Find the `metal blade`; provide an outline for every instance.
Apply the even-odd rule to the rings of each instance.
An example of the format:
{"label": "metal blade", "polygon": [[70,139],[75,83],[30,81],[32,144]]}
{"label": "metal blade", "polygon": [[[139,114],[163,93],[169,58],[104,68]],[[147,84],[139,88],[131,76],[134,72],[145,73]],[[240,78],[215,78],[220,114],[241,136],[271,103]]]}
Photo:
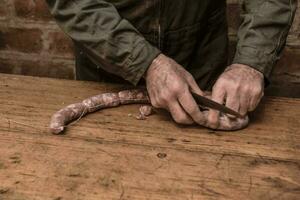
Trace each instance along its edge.
{"label": "metal blade", "polygon": [[217,110],[227,114],[230,114],[240,118],[241,118],[245,117],[243,116],[239,113],[227,107],[212,100],[206,97],[198,95],[198,94],[191,92],[193,97],[194,97],[195,101],[200,105],[205,106],[209,108]]}

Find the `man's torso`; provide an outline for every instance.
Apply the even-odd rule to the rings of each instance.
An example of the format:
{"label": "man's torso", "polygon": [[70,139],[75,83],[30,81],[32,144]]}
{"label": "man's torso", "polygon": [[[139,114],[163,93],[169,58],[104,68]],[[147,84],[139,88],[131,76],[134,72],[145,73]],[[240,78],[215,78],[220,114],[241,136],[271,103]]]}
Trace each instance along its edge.
{"label": "man's torso", "polygon": [[[195,78],[201,87],[209,87],[223,70],[227,63],[227,34],[226,11],[226,4],[225,0],[202,0],[200,1],[188,0],[109,0],[116,8],[121,16],[126,19],[153,45],[157,47],[166,55],[172,58],[192,73]],[[121,80],[116,77],[105,72],[96,66],[77,49],[77,78],[81,79],[98,81],[105,80]]]}

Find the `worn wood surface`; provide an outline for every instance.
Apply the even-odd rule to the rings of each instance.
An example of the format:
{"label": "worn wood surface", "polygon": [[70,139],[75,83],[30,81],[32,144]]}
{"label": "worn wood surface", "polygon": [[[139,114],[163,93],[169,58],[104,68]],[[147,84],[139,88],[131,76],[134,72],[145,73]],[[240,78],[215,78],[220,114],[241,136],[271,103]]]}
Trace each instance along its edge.
{"label": "worn wood surface", "polygon": [[99,111],[85,118],[68,128],[64,136],[52,136],[47,128],[50,117],[55,111],[67,104],[80,101],[84,98],[103,92],[117,90],[121,87],[104,84],[17,76],[0,74],[0,200],[74,200],[125,199],[129,200],[142,199],[196,200],[201,199],[282,199],[295,200],[300,198],[300,99],[276,98],[265,98],[258,110],[251,117],[252,122],[247,129],[236,132],[216,132],[196,126],[184,127],[176,125],[167,115],[159,114],[152,116],[147,121],[137,121],[134,117],[138,110],[138,105],[133,105]]}

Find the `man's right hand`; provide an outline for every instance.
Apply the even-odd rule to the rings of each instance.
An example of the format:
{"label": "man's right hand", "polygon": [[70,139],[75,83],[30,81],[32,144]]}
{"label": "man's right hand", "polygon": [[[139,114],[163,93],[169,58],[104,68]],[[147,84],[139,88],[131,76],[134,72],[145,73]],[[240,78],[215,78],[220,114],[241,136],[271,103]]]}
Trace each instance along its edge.
{"label": "man's right hand", "polygon": [[188,72],[181,66],[172,59],[162,54],[160,54],[152,63],[148,69],[145,75],[146,82],[147,88],[152,105],[157,108],[162,108],[168,110],[171,114],[173,118],[177,123],[182,124],[191,124],[195,122],[198,124],[202,125],[206,123],[206,120],[204,116],[201,112],[197,104],[189,91],[192,91],[200,95],[203,95],[203,93],[195,81],[192,75]]}

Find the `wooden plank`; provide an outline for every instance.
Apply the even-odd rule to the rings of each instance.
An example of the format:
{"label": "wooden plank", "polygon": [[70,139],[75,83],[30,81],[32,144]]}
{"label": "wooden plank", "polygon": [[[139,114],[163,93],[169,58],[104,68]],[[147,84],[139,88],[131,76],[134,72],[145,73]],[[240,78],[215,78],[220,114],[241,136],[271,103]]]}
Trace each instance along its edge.
{"label": "wooden plank", "polygon": [[65,199],[196,199],[299,199],[300,191],[300,132],[298,127],[300,123],[300,100],[285,98],[265,98],[258,110],[251,115],[251,124],[247,129],[235,132],[217,132],[196,126],[188,127],[179,126],[172,122],[168,115],[157,114],[144,121],[137,121],[134,117],[138,109],[138,105],[133,105],[99,111],[83,119],[68,128],[65,136],[54,136],[50,134],[47,127],[51,116],[56,110],[67,104],[77,102],[84,98],[103,92],[119,90],[120,86],[108,84],[28,77],[0,74],[0,185],[0,199],[41,199],[46,200]]}

